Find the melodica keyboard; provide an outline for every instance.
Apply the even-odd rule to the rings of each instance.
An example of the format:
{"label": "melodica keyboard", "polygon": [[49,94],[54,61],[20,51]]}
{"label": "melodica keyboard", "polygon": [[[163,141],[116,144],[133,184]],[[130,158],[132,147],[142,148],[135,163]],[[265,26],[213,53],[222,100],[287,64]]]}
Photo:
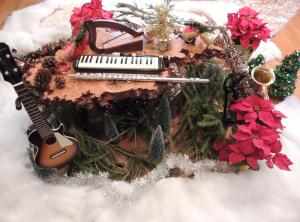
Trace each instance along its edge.
{"label": "melodica keyboard", "polygon": [[152,56],[113,56],[115,55],[109,56],[103,56],[81,55],[77,61],[75,61],[74,67],[77,72],[91,72],[114,73],[119,73],[142,74],[158,74],[164,70],[164,66],[162,57]]}

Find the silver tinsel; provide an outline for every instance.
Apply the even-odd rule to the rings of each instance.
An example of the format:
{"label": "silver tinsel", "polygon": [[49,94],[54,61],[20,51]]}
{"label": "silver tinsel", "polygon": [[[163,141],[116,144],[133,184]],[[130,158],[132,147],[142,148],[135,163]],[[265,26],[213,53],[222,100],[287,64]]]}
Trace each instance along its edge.
{"label": "silver tinsel", "polygon": [[[89,173],[79,173],[72,177],[64,176],[60,176],[55,174],[45,179],[45,182],[55,185],[60,185],[72,187],[89,186],[93,188],[100,188],[104,194],[111,202],[116,204],[119,207],[123,207],[124,204],[133,204],[143,193],[148,188],[162,179],[168,177],[171,169],[178,168],[188,175],[194,175],[194,179],[198,179],[202,177],[204,172],[213,172],[226,173],[231,172],[231,168],[229,167],[228,163],[214,160],[205,160],[194,163],[191,161],[187,155],[177,154],[169,154],[156,168],[144,176],[130,183],[118,181],[116,181],[109,179],[109,174],[105,172],[100,173],[97,175]],[[118,188],[117,184],[119,185],[123,183],[124,186],[130,186],[131,192],[125,192]]]}

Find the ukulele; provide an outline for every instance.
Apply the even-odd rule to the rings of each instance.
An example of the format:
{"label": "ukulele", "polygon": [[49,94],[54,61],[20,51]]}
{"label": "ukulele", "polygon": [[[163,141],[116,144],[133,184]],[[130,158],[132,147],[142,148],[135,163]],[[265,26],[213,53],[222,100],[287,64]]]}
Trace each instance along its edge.
{"label": "ukulele", "polygon": [[14,59],[8,46],[4,43],[0,43],[0,70],[3,76],[4,80],[10,82],[18,95],[18,98],[23,105],[33,123],[34,129],[28,133],[28,139],[33,149],[33,155],[35,163],[42,168],[54,168],[59,169],[65,167],[74,158],[78,151],[78,143],[76,139],[64,134],[64,127],[61,123],[58,128],[54,129],[51,128],[48,123],[43,117],[41,112],[38,108],[35,98],[25,86],[22,80],[22,73],[18,67]]}

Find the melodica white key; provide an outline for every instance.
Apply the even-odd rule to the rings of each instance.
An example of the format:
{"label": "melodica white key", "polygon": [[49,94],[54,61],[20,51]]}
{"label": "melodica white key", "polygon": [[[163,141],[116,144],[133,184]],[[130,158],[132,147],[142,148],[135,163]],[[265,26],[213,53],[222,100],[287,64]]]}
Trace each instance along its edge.
{"label": "melodica white key", "polygon": [[152,56],[113,56],[115,55],[107,56],[109,55],[102,56],[82,55],[79,59],[75,61],[74,68],[79,72],[105,72],[112,73],[110,72],[119,73],[136,73],[140,74],[142,73],[149,74],[153,73],[157,74],[164,70],[164,65],[162,57]]}

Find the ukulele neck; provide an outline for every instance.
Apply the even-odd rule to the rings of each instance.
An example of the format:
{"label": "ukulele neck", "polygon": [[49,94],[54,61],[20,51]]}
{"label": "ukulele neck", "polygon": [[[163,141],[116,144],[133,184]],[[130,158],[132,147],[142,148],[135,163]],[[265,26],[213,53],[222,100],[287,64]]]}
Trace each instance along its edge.
{"label": "ukulele neck", "polygon": [[29,90],[24,86],[23,81],[19,83],[14,85],[14,88],[18,95],[20,100],[28,114],[33,123],[34,127],[35,127],[42,138],[48,137],[49,136],[53,134],[53,133],[48,123],[43,117],[41,112],[36,104],[36,100],[35,99],[31,94]]}

